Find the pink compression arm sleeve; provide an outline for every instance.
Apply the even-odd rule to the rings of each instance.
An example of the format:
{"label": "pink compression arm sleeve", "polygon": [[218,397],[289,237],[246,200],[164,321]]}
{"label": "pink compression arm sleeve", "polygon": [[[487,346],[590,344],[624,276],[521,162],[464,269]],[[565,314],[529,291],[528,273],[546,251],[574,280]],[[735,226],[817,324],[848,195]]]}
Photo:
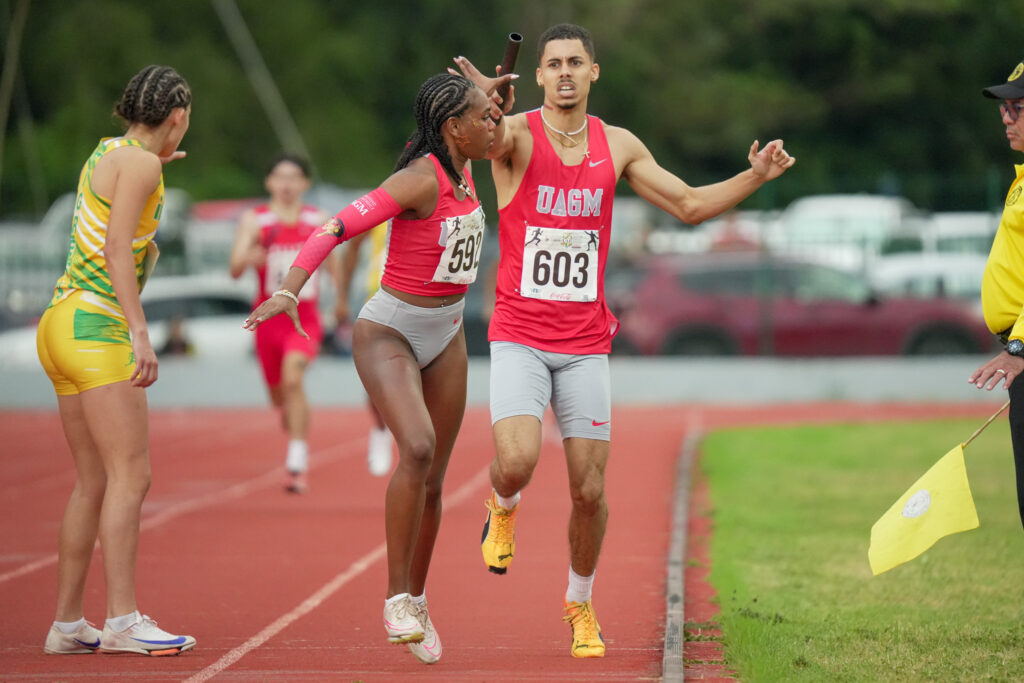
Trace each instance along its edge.
{"label": "pink compression arm sleeve", "polygon": [[378,188],[353,202],[325,223],[319,232],[310,235],[292,265],[312,274],[335,246],[398,215],[402,209],[394,199],[384,190]]}

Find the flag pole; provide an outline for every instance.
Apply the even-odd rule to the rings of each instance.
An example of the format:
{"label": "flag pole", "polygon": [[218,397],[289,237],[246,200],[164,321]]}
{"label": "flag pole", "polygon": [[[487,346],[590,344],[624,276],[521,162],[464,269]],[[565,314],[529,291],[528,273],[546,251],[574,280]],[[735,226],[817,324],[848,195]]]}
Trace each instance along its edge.
{"label": "flag pole", "polygon": [[1008,399],[996,413],[995,413],[966,440],[963,445],[965,447],[987,427],[992,422],[1002,413],[1003,413],[1011,403]]}

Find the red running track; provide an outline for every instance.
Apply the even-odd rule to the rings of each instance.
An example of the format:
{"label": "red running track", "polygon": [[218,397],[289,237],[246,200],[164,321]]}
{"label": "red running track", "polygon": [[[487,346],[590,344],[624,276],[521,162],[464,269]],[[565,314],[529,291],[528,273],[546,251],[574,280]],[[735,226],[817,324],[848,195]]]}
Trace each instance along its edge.
{"label": "red running track", "polygon": [[[138,592],[140,608],[170,630],[195,635],[198,647],[178,657],[150,658],[127,655],[46,656],[41,648],[54,611],[56,534],[74,475],[56,414],[45,412],[0,413],[0,607],[0,679],[62,681],[70,678],[166,680],[449,681],[657,680],[661,677],[665,616],[666,567],[676,462],[684,431],[742,424],[990,415],[995,406],[875,406],[832,404],[706,409],[693,406],[615,406],[612,456],[608,469],[609,526],[595,588],[595,606],[610,648],[602,660],[576,660],[569,656],[569,628],[560,621],[567,570],[566,528],[569,508],[564,464],[558,440],[547,441],[534,480],[525,492],[517,526],[517,559],[506,577],[487,573],[479,554],[479,537],[488,487],[486,469],[493,452],[486,408],[469,410],[446,477],[445,514],[427,589],[431,612],[445,645],[443,660],[432,666],[421,665],[404,647],[386,643],[380,616],[384,594],[383,497],[386,481],[368,475],[364,458],[369,417],[362,409],[317,410],[313,418],[311,493],[297,497],[282,492],[280,467],[285,442],[275,417],[267,410],[154,411],[151,420],[153,485],[143,511]],[[99,625],[104,618],[102,565],[97,551],[86,592],[86,616]],[[687,678],[703,673],[687,666]]]}
{"label": "red running track", "polygon": [[[380,619],[385,589],[383,501],[386,480],[368,475],[364,458],[370,417],[361,409],[317,410],[313,418],[311,491],[302,497],[283,493],[281,469],[285,440],[270,410],[154,411],[151,418],[152,487],[143,510],[137,589],[140,610],[158,619],[163,628],[196,636],[196,649],[176,657],[153,658],[125,655],[44,656],[41,647],[54,613],[56,535],[62,511],[73,482],[72,464],[55,413],[9,412],[0,415],[0,526],[3,542],[0,558],[0,679],[47,680],[141,676],[144,680],[432,680],[459,681],[648,680],[660,678],[665,614],[665,572],[676,459],[684,428],[679,408],[616,407],[612,457],[608,469],[609,526],[595,587],[595,607],[610,649],[604,659],[578,660],[569,656],[569,627],[560,620],[568,568],[566,532],[570,504],[560,442],[547,441],[533,481],[524,493],[517,528],[517,559],[505,577],[488,573],[480,557],[479,542],[489,487],[486,471],[493,452],[486,408],[469,409],[447,474],[444,518],[427,587],[432,616],[446,648],[439,664],[424,666],[402,646],[388,645]],[[101,559],[97,551],[87,586],[85,616],[98,625],[105,618]]]}

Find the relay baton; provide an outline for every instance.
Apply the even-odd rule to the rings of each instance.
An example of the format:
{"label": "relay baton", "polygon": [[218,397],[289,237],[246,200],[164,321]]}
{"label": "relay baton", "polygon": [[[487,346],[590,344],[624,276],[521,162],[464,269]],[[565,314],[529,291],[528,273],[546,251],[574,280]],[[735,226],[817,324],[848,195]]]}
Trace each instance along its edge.
{"label": "relay baton", "polygon": [[[503,76],[513,72],[521,43],[522,43],[523,37],[520,33],[509,33],[505,53],[501,65],[500,75]],[[511,83],[510,81],[498,87],[497,91],[498,95],[503,99],[507,97]]]}

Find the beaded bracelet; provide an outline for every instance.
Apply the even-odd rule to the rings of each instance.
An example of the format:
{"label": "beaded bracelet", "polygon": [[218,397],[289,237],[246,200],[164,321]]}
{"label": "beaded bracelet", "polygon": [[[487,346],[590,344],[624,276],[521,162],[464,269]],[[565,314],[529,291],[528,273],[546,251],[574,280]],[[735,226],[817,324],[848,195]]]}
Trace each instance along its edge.
{"label": "beaded bracelet", "polygon": [[273,292],[272,296],[277,296],[279,295],[284,296],[290,299],[297,305],[299,304],[299,300],[297,296],[293,293],[285,289],[281,289]]}

